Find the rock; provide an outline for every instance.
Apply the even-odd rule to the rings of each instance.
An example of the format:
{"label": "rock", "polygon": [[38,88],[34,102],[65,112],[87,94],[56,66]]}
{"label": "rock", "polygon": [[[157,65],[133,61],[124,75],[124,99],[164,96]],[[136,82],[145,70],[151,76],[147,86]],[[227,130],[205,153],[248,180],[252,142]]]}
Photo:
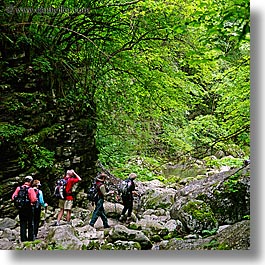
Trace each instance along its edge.
{"label": "rock", "polygon": [[174,205],[175,208],[172,211],[171,217],[177,220],[180,220],[183,225],[185,229],[188,233],[193,232],[197,233],[203,230],[211,230],[218,227],[218,223],[211,208],[204,202],[199,200],[188,200],[184,203],[183,201],[176,202]]}
{"label": "rock", "polygon": [[1,238],[0,241],[0,250],[8,250],[12,249],[13,245],[13,242],[8,240],[8,238]]}
{"label": "rock", "polygon": [[118,240],[125,241],[132,241],[137,242],[141,245],[141,249],[145,250],[150,249],[151,249],[152,245],[151,241],[145,236],[143,232],[129,229],[122,225],[116,225],[115,227],[111,229],[108,236],[107,241],[112,243]]}
{"label": "rock", "polygon": [[[250,221],[242,221],[244,212],[244,219],[249,215],[249,176],[247,171],[236,175],[232,182],[229,177],[237,171],[233,171],[220,173],[212,177],[206,177],[192,181],[184,187],[177,190],[161,186],[158,181],[151,183],[149,188],[148,183],[142,184],[138,182],[145,194],[141,198],[140,211],[137,210],[139,205],[135,204],[133,217],[130,223],[121,223],[117,218],[123,207],[123,204],[105,201],[105,208],[111,228],[104,229],[100,217],[93,228],[88,224],[94,207],[85,201],[86,195],[82,190],[76,195],[77,205],[72,209],[72,225],[68,225],[63,217],[61,221],[61,226],[55,227],[51,225],[59,212],[58,208],[48,207],[47,213],[43,216],[38,235],[38,240],[20,243],[18,216],[0,219],[0,245],[2,249],[41,250],[49,249],[82,250],[177,250],[250,249]],[[225,206],[236,213],[237,218],[229,218],[228,212],[223,211]],[[234,196],[238,196],[240,193],[242,206],[237,202],[231,203]],[[173,200],[172,204],[164,204],[164,200],[167,200],[168,196]],[[150,203],[155,195],[155,200],[163,200],[156,202]],[[142,205],[153,207],[144,210]],[[219,211],[224,212],[225,220],[221,216]],[[137,219],[135,214],[137,211]]]}
{"label": "rock", "polygon": [[111,243],[103,244],[101,247],[102,250],[141,250],[141,244],[140,246],[139,242],[131,241],[124,241],[118,240],[113,243]]}
{"label": "rock", "polygon": [[10,229],[14,228],[18,225],[17,221],[11,218],[5,217],[7,218],[1,218],[0,221],[0,230],[3,230],[7,228],[12,228]]}
{"label": "rock", "polygon": [[208,228],[213,227],[218,223],[218,226],[228,224],[233,224],[241,220],[250,213],[250,179],[248,171],[242,171],[240,174],[236,175],[238,169],[234,169],[229,171],[219,173],[209,177],[199,180],[193,181],[183,188],[177,191],[175,197],[175,201],[170,210],[170,214],[171,218],[181,221],[185,228],[190,229],[194,229],[198,225],[198,221],[195,225],[193,218],[196,216],[187,212],[191,205],[191,201],[202,201],[201,205],[205,210],[205,214],[212,219],[212,223],[209,227],[210,222],[206,220]]}
{"label": "rock", "polygon": [[69,225],[61,225],[63,226],[54,227],[50,227],[50,230],[47,237],[47,241],[48,241],[50,245],[52,245],[54,249],[73,250],[81,250],[83,244],[81,240],[75,235],[75,229]]}
{"label": "rock", "polygon": [[166,209],[170,207],[171,207],[174,202],[174,198],[176,191],[173,189],[161,188],[158,188],[154,189],[149,189],[147,190],[142,198],[143,201],[144,199],[144,203],[142,205],[143,208],[146,209]]}
{"label": "rock", "polygon": [[249,250],[250,248],[250,220],[243,220],[245,221],[238,222],[223,229],[218,233],[212,237],[212,241],[216,240],[218,244],[217,248],[220,249],[241,250]]}

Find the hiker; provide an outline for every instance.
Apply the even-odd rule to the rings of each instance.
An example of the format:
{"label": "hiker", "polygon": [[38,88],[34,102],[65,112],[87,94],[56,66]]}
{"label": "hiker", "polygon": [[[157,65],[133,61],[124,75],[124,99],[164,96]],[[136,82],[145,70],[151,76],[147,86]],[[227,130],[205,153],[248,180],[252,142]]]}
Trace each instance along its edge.
{"label": "hiker", "polygon": [[67,175],[63,178],[67,181],[65,191],[66,189],[66,196],[65,200],[61,199],[59,199],[59,206],[60,210],[58,214],[57,220],[55,223],[56,227],[60,225],[60,221],[64,213],[64,210],[66,210],[66,218],[67,224],[71,224],[70,219],[71,219],[71,215],[73,204],[74,196],[73,198],[72,191],[73,187],[77,182],[81,181],[81,177],[73,170],[67,170],[66,174]]}
{"label": "hiker", "polygon": [[23,207],[19,208],[20,232],[20,234],[21,242],[28,241],[32,241],[35,239],[34,234],[34,204],[36,203],[37,199],[37,198],[36,194],[34,190],[31,186],[31,184],[33,180],[32,176],[26,176],[24,180],[24,184],[20,186],[18,186],[12,196],[12,200],[14,201],[16,197],[18,197],[20,189],[21,190],[26,189],[27,191],[27,198]]}
{"label": "hiker", "polygon": [[99,216],[102,220],[104,228],[109,228],[108,220],[104,209],[104,199],[106,196],[114,193],[114,191],[111,191],[107,192],[106,189],[105,183],[104,183],[107,177],[108,176],[104,173],[101,173],[96,179],[97,195],[95,199],[95,208],[93,212],[92,217],[89,224],[93,227]]}
{"label": "hiker", "polygon": [[32,184],[32,188],[33,188],[35,192],[37,197],[37,201],[35,205],[34,214],[34,235],[36,239],[37,237],[37,236],[39,228],[41,212],[41,206],[43,207],[47,207],[48,205],[48,204],[44,202],[43,193],[41,189],[40,191],[41,184],[39,180],[34,180]]}
{"label": "hiker", "polygon": [[[122,192],[121,195],[123,206],[124,206],[120,217],[119,220],[120,221],[126,221],[128,224],[131,220],[131,216],[133,208],[133,197],[135,196],[139,196],[139,195],[135,189],[135,185],[134,180],[137,176],[138,175],[134,173],[130,173],[128,178],[124,181],[128,183],[127,186],[126,192]],[[125,215],[126,213],[127,211],[127,216]]]}

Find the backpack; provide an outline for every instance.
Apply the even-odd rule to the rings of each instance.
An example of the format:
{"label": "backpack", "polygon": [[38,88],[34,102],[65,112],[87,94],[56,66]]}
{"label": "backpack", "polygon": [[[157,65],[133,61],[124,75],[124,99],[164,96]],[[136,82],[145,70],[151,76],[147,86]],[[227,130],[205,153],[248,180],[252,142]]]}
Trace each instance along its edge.
{"label": "backpack", "polygon": [[127,180],[124,180],[120,183],[119,188],[119,192],[123,195],[128,195],[128,194],[130,190],[131,183],[130,179],[125,179]]}
{"label": "backpack", "polygon": [[96,198],[97,198],[98,192],[97,186],[95,181],[94,181],[88,190],[87,195],[88,200],[92,202],[95,202]]}
{"label": "backpack", "polygon": [[28,194],[29,187],[24,186],[20,186],[20,189],[17,196],[15,196],[14,200],[14,204],[17,209],[22,209],[28,206],[30,206],[30,202]]}
{"label": "backpack", "polygon": [[39,190],[38,189],[34,189],[36,194],[37,200],[35,204],[35,208],[38,209],[41,205],[40,206],[39,195]]}
{"label": "backpack", "polygon": [[54,191],[54,195],[57,199],[61,199],[65,200],[66,198],[66,191],[65,187],[66,189],[67,180],[65,179],[60,179],[58,180],[57,180]]}

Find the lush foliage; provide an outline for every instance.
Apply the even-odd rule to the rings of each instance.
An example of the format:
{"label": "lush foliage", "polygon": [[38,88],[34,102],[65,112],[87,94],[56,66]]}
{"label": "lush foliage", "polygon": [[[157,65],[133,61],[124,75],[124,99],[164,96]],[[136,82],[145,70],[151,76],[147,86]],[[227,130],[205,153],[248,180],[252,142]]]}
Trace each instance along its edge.
{"label": "lush foliage", "polygon": [[[195,0],[177,1],[150,0],[120,1],[115,0],[85,1],[58,0],[54,1],[22,1],[17,2],[5,0],[2,8],[4,12],[1,28],[2,54],[4,59],[4,50],[14,49],[19,57],[22,49],[26,56],[26,68],[22,66],[13,67],[2,61],[3,76],[6,80],[21,79],[24,72],[32,69],[42,82],[42,92],[53,96],[62,104],[71,105],[74,110],[81,113],[91,112],[91,120],[97,124],[96,139],[100,160],[111,167],[122,168],[127,164],[131,157],[152,157],[158,160],[176,160],[188,156],[202,158],[220,151],[225,155],[232,155],[239,158],[249,156],[250,138],[250,68],[249,1],[240,0],[226,1]],[[53,162],[53,153],[24,137],[22,142],[31,148],[31,155],[37,168],[50,167]],[[7,140],[13,137],[23,137],[23,127],[8,124],[4,124],[1,129],[1,139]],[[23,109],[20,99],[8,107],[15,112]],[[31,103],[31,111],[40,106],[45,98],[42,95],[38,105],[34,99]],[[153,171],[141,169],[141,173],[148,178]],[[132,165],[127,171],[139,170]],[[125,167],[120,176],[127,172]]]}

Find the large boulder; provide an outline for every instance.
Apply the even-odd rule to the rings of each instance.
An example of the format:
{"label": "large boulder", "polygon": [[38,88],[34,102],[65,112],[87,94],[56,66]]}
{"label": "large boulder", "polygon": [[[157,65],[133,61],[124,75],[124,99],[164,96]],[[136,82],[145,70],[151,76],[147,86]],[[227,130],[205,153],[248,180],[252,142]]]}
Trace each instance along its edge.
{"label": "large boulder", "polygon": [[233,225],[228,225],[222,230],[214,236],[210,236],[206,238],[184,239],[179,239],[173,238],[169,240],[165,240],[160,243],[157,249],[162,250],[250,250],[250,221],[246,220],[246,221],[239,222]]}
{"label": "large boulder", "polygon": [[192,231],[200,232],[203,229],[212,229],[220,225],[229,224],[233,224],[246,218],[250,215],[250,178],[248,169],[242,171],[237,169],[213,175],[200,180],[193,181],[183,188],[177,191],[174,199],[174,203],[171,208],[170,211],[171,218],[181,221],[187,232]]}
{"label": "large boulder", "polygon": [[72,226],[68,225],[64,225],[62,226],[54,227],[50,227],[49,234],[48,232],[47,240],[49,243],[49,245],[52,245],[53,249],[70,250],[81,250],[83,244],[81,240],[75,235],[75,230]]}
{"label": "large boulder", "polygon": [[184,201],[179,201],[174,204],[174,211],[172,211],[172,213],[171,217],[177,220],[180,220],[183,225],[185,229],[188,233],[192,232],[193,233],[200,233],[204,230],[210,230],[217,229],[218,225],[218,223],[211,208],[204,202],[200,200],[189,200],[185,203],[182,202]]}
{"label": "large boulder", "polygon": [[116,225],[116,226],[112,228],[109,232],[107,239],[108,242],[113,243],[119,240],[127,242],[130,241],[138,242],[141,246],[141,249],[146,250],[151,249],[152,245],[151,241],[150,240],[142,231],[138,231],[130,229],[122,225]]}
{"label": "large boulder", "polygon": [[0,230],[5,230],[3,229],[9,228],[11,229],[16,227],[18,224],[18,222],[14,219],[7,217],[5,218],[1,218],[0,221]]}
{"label": "large boulder", "polygon": [[157,180],[152,180],[154,181],[147,182],[140,184],[136,185],[141,194],[142,192],[142,196],[141,201],[142,201],[141,206],[144,210],[147,209],[167,209],[171,207],[174,202],[174,198],[176,191],[175,189],[167,187],[164,184]]}

